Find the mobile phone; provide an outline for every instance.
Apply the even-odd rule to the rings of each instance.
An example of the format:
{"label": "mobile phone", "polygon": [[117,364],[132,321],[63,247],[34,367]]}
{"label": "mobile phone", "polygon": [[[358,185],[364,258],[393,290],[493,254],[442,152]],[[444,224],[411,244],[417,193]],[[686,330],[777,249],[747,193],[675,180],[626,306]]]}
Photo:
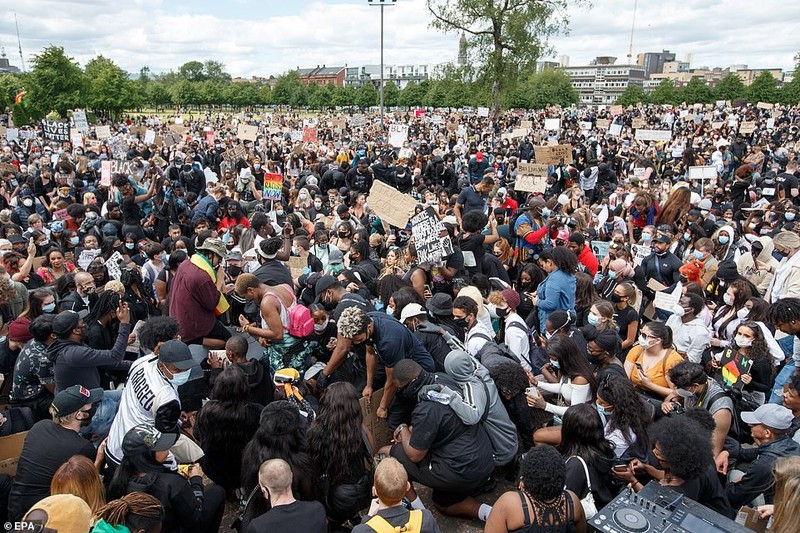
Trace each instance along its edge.
{"label": "mobile phone", "polygon": [[634,363],[634,365],[643,376],[645,373],[641,364],[642,363]]}
{"label": "mobile phone", "polygon": [[429,284],[425,284],[424,286],[424,290],[426,294],[433,294],[431,286]]}
{"label": "mobile phone", "polygon": [[534,398],[538,398],[540,395],[538,388],[534,386],[532,386],[525,389],[525,394]]}
{"label": "mobile phone", "polygon": [[627,465],[621,464],[623,465],[614,465],[611,469],[618,472],[622,472],[627,470],[628,469],[628,465]]}

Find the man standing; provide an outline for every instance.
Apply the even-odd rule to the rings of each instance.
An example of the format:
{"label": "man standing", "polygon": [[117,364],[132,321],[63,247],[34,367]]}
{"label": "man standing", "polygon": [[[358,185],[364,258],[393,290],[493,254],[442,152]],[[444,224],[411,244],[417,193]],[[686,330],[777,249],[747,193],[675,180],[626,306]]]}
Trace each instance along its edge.
{"label": "man standing", "polygon": [[477,210],[483,213],[486,213],[486,198],[494,186],[494,180],[491,176],[486,176],[478,183],[464,188],[459,195],[454,208],[454,212],[460,226],[463,214],[472,210]]}
{"label": "man standing", "polygon": [[[50,411],[53,420],[41,420],[35,424],[26,437],[9,497],[9,519],[17,522],[36,502],[50,495],[50,483],[57,469],[74,455],[83,455],[94,462],[97,454],[93,444],[79,435],[79,431],[90,423],[96,409],[96,404],[102,400],[103,390],[99,388],[90,390],[79,385],[75,385],[60,392],[55,396]],[[100,454],[97,464],[103,460]],[[104,449],[102,443],[100,450]]]}
{"label": "man standing", "polygon": [[217,318],[228,310],[229,305],[223,294],[225,277],[222,262],[227,254],[225,245],[220,239],[207,238],[189,261],[182,262],[174,276],[170,293],[170,316],[174,316],[180,325],[180,334],[187,344],[201,344],[211,349],[223,349],[231,334]]}

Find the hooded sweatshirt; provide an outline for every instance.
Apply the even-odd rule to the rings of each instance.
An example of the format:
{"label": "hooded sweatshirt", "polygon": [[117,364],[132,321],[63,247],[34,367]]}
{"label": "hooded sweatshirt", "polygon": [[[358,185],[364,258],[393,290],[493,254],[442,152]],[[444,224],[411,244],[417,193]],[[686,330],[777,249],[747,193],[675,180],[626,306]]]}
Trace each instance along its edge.
{"label": "hooded sweatshirt", "polygon": [[779,262],[771,255],[774,250],[774,245],[771,237],[767,236],[757,237],[757,241],[761,243],[763,247],[762,252],[758,255],[758,260],[772,268],[772,273],[768,270],[760,269],[756,269],[752,253],[743,253],[737,262],[737,269],[739,274],[751,281],[757,288],[760,294],[764,295],[774,276],[774,272],[778,270]]}
{"label": "hooded sweatshirt", "polygon": [[518,438],[517,431],[500,399],[497,389],[487,369],[463,350],[453,350],[447,356],[444,364],[446,373],[457,383],[461,390],[456,392],[444,384],[441,392],[449,397],[449,406],[466,425],[473,425],[479,423],[488,409],[484,425],[492,444],[495,463],[498,467],[507,464],[515,457],[518,447]]}

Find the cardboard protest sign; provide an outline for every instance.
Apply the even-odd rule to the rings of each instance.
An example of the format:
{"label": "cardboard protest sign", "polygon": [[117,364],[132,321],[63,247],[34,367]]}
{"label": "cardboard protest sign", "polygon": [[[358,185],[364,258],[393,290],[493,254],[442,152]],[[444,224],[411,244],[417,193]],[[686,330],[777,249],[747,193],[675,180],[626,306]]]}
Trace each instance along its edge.
{"label": "cardboard protest sign", "polygon": [[409,213],[413,213],[416,206],[416,200],[409,195],[400,192],[394,188],[378,180],[375,180],[370,190],[369,197],[369,204],[372,210],[379,216],[381,220],[393,226],[403,229],[407,227],[409,217]]}
{"label": "cardboard protest sign", "polygon": [[514,191],[521,191],[539,193],[544,193],[547,187],[547,182],[548,166],[544,164],[519,163],[518,167],[518,171],[514,185]]}
{"label": "cardboard protest sign", "polygon": [[83,249],[78,258],[77,262],[81,269],[86,270],[95,258],[100,255],[101,251],[100,249]]}
{"label": "cardboard protest sign", "polygon": [[402,147],[403,143],[407,140],[409,127],[403,124],[389,124],[389,142],[392,146],[397,148]]}
{"label": "cardboard protest sign", "polygon": [[386,419],[377,418],[377,410],[380,404],[385,389],[379,389],[368,398],[363,396],[359,401],[362,412],[364,424],[373,437],[376,445],[380,447],[390,444],[392,439],[392,435],[388,427]]}
{"label": "cardboard protest sign", "polygon": [[182,137],[182,136],[187,135],[186,134],[189,129],[181,125],[171,124],[168,127],[169,130],[177,134]]}
{"label": "cardboard protest sign", "polygon": [[118,280],[120,279],[121,273],[120,264],[125,260],[120,253],[115,251],[104,264],[105,264],[110,277],[113,279]]}
{"label": "cardboard protest sign", "polygon": [[70,127],[69,122],[43,119],[41,121],[42,132],[45,139],[58,142],[70,142]]}
{"label": "cardboard protest sign", "polygon": [[598,130],[606,130],[610,127],[611,121],[607,119],[598,119],[594,122]]}
{"label": "cardboard protest sign", "polygon": [[622,114],[624,110],[622,105],[614,105],[610,106],[609,111],[610,115],[620,115]]}
{"label": "cardboard protest sign", "polygon": [[478,107],[477,109],[477,113],[478,117],[488,117],[489,115],[489,108],[487,107]]}
{"label": "cardboard protest sign", "polygon": [[511,137],[514,138],[520,138],[524,137],[528,134],[528,130],[523,128],[515,128],[512,130]]}
{"label": "cardboard protest sign", "polygon": [[591,241],[591,248],[594,254],[598,260],[601,260],[608,256],[609,246],[610,248],[610,242],[606,241]]}
{"label": "cardboard protest sign", "polygon": [[302,140],[305,142],[317,143],[317,130],[312,128],[303,128],[303,135]]}
{"label": "cardboard protest sign", "polygon": [[755,130],[756,125],[754,121],[746,121],[741,123],[739,130],[739,133],[744,134],[752,134]]}
{"label": "cardboard protest sign", "polygon": [[281,199],[283,183],[283,178],[280,174],[272,173],[265,173],[264,178],[263,199],[277,201]]}
{"label": "cardboard protest sign", "polygon": [[339,117],[335,117],[332,121],[332,128],[336,130],[340,130],[340,131],[345,129],[347,125],[347,121],[346,117],[345,117],[337,116]]}
{"label": "cardboard protest sign", "polygon": [[670,141],[672,133],[668,130],[647,130],[641,129],[636,131],[635,136],[636,140],[649,141],[657,141],[666,142]]}
{"label": "cardboard protest sign", "polygon": [[245,159],[247,151],[243,145],[236,145],[231,148],[223,152],[223,159],[232,163],[234,163],[241,159]]}
{"label": "cardboard protest sign", "polygon": [[112,162],[108,160],[101,161],[101,178],[100,185],[106,187],[110,186],[111,182],[112,170]]}
{"label": "cardboard protest sign", "polygon": [[646,127],[646,121],[643,119],[639,118],[635,118],[632,122],[632,127],[635,129],[641,129],[645,127]]}
{"label": "cardboard protest sign", "polygon": [[745,384],[740,380],[743,375],[749,373],[753,363],[752,360],[743,356],[731,348],[727,348],[722,354],[719,363],[719,371],[720,383],[724,389],[729,390],[735,388],[740,390]]}
{"label": "cardboard protest sign", "polygon": [[85,111],[81,110],[75,110],[72,115],[72,119],[76,129],[81,132],[85,132],[89,130],[89,126],[87,118]]}
{"label": "cardboard protest sign", "polygon": [[545,146],[535,147],[535,158],[537,163],[552,165],[558,165],[562,161],[567,164],[573,163],[572,150],[572,145],[554,145],[552,146]]}
{"label": "cardboard protest sign", "polygon": [[757,108],[767,110],[771,110],[774,108],[774,104],[762,102],[758,102],[756,105]]}
{"label": "cardboard protest sign", "polygon": [[257,137],[258,133],[258,127],[249,125],[242,124],[238,126],[237,133],[237,137],[244,140],[255,141]]}
{"label": "cardboard protest sign", "polygon": [[718,130],[723,127],[724,123],[725,122],[719,121],[715,121],[711,123],[711,125],[714,130]]}
{"label": "cardboard protest sign", "polygon": [[0,473],[9,475],[13,477],[16,473],[19,460],[28,431],[24,431],[3,437],[0,437]]}
{"label": "cardboard protest sign", "polygon": [[95,130],[97,138],[101,140],[106,139],[111,137],[111,133],[110,126],[104,125],[106,126],[96,126]]}
{"label": "cardboard protest sign", "polygon": [[530,130],[533,129],[533,122],[529,120],[524,120],[520,121],[520,127],[526,129]]}
{"label": "cardboard protest sign", "polygon": [[292,278],[296,280],[303,274],[303,270],[307,267],[308,263],[308,259],[303,257],[295,256],[290,256],[287,263],[291,273]]}
{"label": "cardboard protest sign", "polygon": [[545,119],[545,129],[550,130],[559,130],[560,128],[560,119],[556,118],[549,118]]}
{"label": "cardboard protest sign", "polygon": [[361,114],[356,114],[351,116],[349,120],[351,126],[355,128],[363,128],[366,124],[366,119],[365,115]]}
{"label": "cardboard protest sign", "polygon": [[419,263],[434,263],[451,254],[453,250],[447,231],[436,212],[433,208],[429,206],[425,210],[411,218],[412,229],[412,233],[417,251]]}
{"label": "cardboard protest sign", "polygon": [[131,134],[138,138],[139,138],[146,133],[147,128],[144,126],[138,125],[140,126],[134,126],[130,128],[130,130]]}

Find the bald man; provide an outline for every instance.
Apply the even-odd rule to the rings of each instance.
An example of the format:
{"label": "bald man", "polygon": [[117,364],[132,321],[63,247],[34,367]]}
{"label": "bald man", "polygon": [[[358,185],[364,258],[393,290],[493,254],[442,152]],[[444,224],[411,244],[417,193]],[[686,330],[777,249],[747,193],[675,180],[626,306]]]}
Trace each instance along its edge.
{"label": "bald man", "polygon": [[292,487],[293,474],[288,463],[281,459],[271,459],[262,463],[259,469],[259,483],[262,493],[271,506],[270,511],[253,520],[248,526],[247,533],[295,533],[299,532],[318,533],[327,533],[328,529],[325,510],[322,504],[318,502],[297,501],[293,496]]}
{"label": "bald man", "polygon": [[97,298],[94,295],[96,290],[95,281],[92,275],[86,272],[77,272],[74,277],[76,289],[68,293],[62,300],[60,304],[60,311],[66,311],[68,310],[77,312],[83,319],[88,313],[91,306]]}

